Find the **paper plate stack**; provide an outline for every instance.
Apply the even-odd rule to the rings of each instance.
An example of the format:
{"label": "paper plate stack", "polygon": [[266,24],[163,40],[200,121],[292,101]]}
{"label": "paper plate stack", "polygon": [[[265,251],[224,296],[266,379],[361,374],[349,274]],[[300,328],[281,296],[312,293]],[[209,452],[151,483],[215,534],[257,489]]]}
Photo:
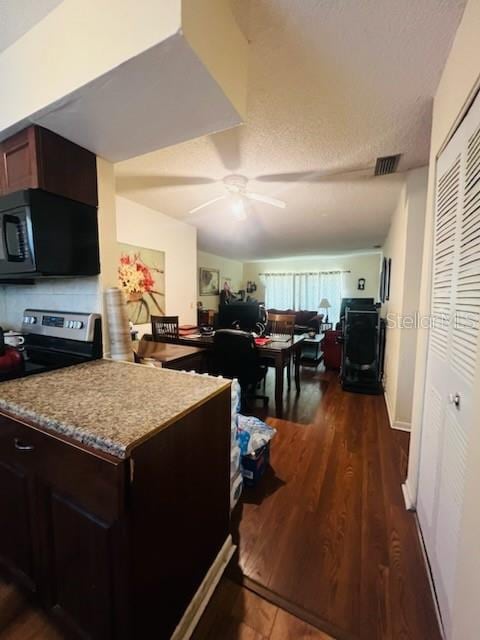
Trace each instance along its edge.
{"label": "paper plate stack", "polygon": [[133,362],[134,358],[132,346],[126,304],[123,293],[119,288],[114,287],[105,290],[105,298],[110,342],[111,359],[116,360]]}

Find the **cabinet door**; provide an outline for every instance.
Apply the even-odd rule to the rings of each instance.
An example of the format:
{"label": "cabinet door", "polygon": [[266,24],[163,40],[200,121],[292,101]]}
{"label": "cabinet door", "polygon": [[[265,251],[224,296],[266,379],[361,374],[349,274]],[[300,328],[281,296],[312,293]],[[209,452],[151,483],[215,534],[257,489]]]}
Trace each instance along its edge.
{"label": "cabinet door", "polygon": [[48,582],[48,605],[52,610],[70,629],[81,637],[96,639],[107,640],[113,636],[114,620],[114,596],[116,568],[113,561],[114,551],[114,526],[97,517],[69,498],[45,486],[42,490],[44,496],[43,501],[48,517],[45,523],[44,540],[46,571]]}
{"label": "cabinet door", "polygon": [[0,537],[0,557],[7,566],[21,581],[28,589],[35,590],[34,544],[32,514],[32,482],[28,472],[21,468],[0,460],[0,512],[1,516]]}
{"label": "cabinet door", "polygon": [[29,188],[35,188],[39,187],[38,178],[36,144],[35,128],[32,126],[22,131],[1,143],[0,144],[1,163],[0,172],[0,194],[4,195],[19,190]]}

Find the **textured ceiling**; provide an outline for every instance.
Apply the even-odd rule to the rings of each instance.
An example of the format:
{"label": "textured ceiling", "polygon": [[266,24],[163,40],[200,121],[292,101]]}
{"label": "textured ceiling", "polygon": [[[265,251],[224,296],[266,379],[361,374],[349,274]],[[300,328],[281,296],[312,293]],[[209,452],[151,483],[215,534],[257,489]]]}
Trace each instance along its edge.
{"label": "textured ceiling", "polygon": [[[233,7],[237,20],[250,41],[250,68],[247,123],[241,127],[148,154],[117,164],[118,189],[121,194],[174,217],[184,218],[198,226],[200,248],[239,259],[249,259],[365,249],[383,241],[402,185],[402,174],[375,179],[364,174],[338,175],[318,182],[309,172],[339,171],[373,166],[376,156],[402,153],[399,171],[427,164],[432,98],[466,1],[460,0],[234,0]],[[225,203],[219,202],[187,219],[188,210],[225,192],[221,184],[204,182],[203,177],[217,180],[234,171],[250,177],[252,190],[284,199],[288,205],[283,211],[261,203],[250,205],[246,222],[236,221]],[[255,176],[282,173],[308,172],[302,179],[293,182],[294,175],[279,181],[254,180]],[[197,184],[192,185],[177,176],[198,176]],[[178,178],[170,182],[168,174]]]}
{"label": "textured ceiling", "polygon": [[29,30],[42,19],[51,11],[60,4],[63,0],[0,0],[0,52],[8,47]]}

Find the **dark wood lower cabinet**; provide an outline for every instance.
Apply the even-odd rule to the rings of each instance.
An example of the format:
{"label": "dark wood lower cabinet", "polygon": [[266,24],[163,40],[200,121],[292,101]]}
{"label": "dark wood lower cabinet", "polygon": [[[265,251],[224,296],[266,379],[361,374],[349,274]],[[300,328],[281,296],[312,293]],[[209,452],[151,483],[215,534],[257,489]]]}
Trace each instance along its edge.
{"label": "dark wood lower cabinet", "polygon": [[[0,512],[3,516],[0,531],[0,562],[18,582],[37,594],[39,600],[59,622],[69,637],[105,640],[125,639],[132,640],[148,637],[169,638],[229,534],[230,393],[227,389],[132,449],[128,458],[123,460],[82,448],[75,444],[46,433],[36,427],[0,413]],[[19,442],[28,448],[19,450],[14,444]]]}
{"label": "dark wood lower cabinet", "polygon": [[72,627],[81,630],[88,629],[91,636],[101,638],[112,638],[114,614],[113,607],[113,588],[112,581],[114,560],[112,551],[111,538],[113,525],[101,521],[70,500],[51,492],[50,517],[51,552],[50,573],[51,603],[55,613]]}
{"label": "dark wood lower cabinet", "polygon": [[0,549],[4,561],[24,586],[31,590],[36,590],[36,573],[34,563],[34,540],[32,530],[33,525],[32,520],[33,513],[32,504],[32,483],[28,473],[23,467],[11,465],[0,460],[0,512],[1,516],[0,535]]}

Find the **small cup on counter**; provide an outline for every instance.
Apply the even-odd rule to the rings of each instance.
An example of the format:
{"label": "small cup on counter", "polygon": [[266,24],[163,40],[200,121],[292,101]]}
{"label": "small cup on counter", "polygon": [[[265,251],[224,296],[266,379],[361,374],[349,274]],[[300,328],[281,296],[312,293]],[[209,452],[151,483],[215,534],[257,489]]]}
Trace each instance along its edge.
{"label": "small cup on counter", "polygon": [[22,350],[25,340],[24,336],[21,333],[13,331],[8,331],[4,333],[4,341],[6,345]]}

